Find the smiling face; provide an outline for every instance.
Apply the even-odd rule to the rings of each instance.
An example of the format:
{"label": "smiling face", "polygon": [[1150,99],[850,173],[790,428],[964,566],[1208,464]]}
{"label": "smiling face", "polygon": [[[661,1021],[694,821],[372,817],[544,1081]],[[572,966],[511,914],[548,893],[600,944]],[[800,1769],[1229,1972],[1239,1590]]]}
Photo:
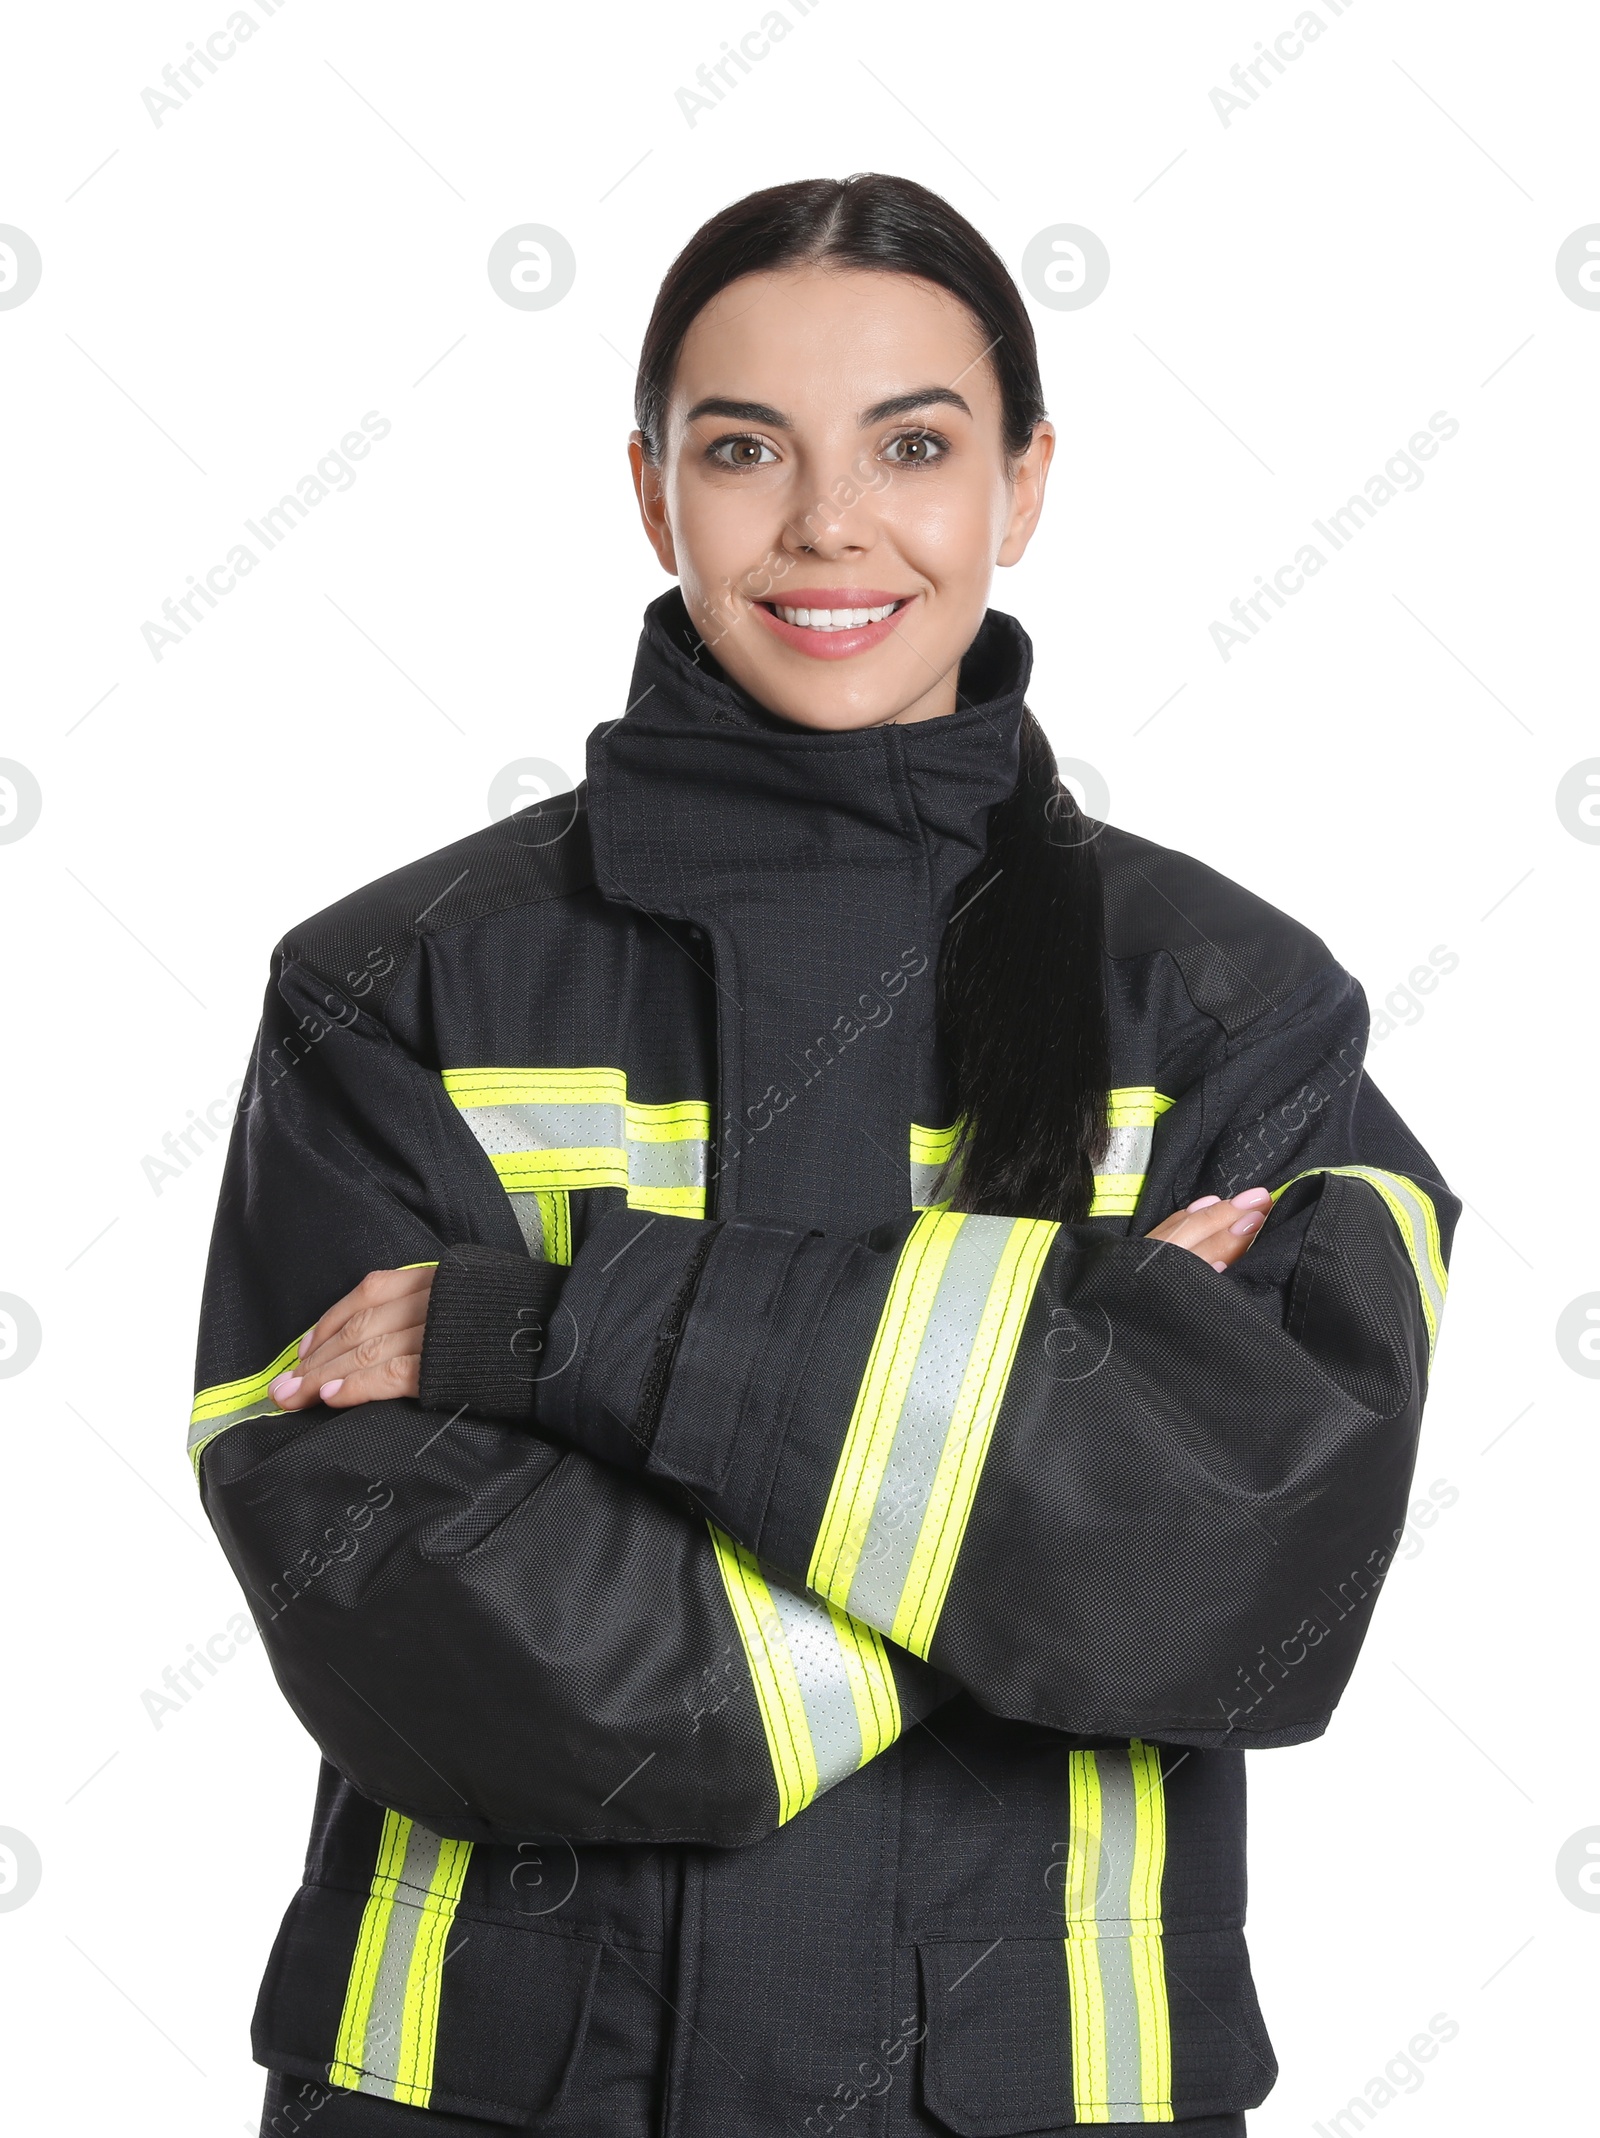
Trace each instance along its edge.
{"label": "smiling face", "polygon": [[839,730],[935,717],[956,708],[960,660],[982,623],[994,567],[1020,559],[1039,516],[1054,434],[1042,421],[1019,461],[1005,453],[1001,394],[976,319],[953,294],[910,276],[820,263],[750,275],[729,285],[700,312],[685,338],[675,371],[660,465],[647,462],[637,432],[631,450],[643,522],[665,570],[678,577],[691,616],[723,669],[762,705],[808,728]]}

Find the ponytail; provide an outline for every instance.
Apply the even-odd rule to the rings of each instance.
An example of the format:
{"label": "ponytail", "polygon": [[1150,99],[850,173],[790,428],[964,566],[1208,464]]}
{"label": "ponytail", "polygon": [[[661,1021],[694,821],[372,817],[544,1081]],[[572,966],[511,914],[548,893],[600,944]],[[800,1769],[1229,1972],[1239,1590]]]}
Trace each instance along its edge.
{"label": "ponytail", "polygon": [[963,1130],[934,1198],[950,1193],[954,1209],[1075,1222],[1087,1216],[1094,1196],[1094,1172],[1108,1141],[1109,1042],[1103,966],[1103,899],[1094,825],[1060,782],[1051,743],[1032,713],[1023,713],[1019,774],[1013,794],[991,812],[987,856],[963,887],[941,948],[937,982],[940,1034],[955,1080]]}

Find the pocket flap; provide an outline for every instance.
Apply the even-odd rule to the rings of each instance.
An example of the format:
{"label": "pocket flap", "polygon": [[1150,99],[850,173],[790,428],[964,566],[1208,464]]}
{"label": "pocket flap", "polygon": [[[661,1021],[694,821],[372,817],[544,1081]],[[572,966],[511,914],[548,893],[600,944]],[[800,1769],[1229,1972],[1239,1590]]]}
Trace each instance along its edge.
{"label": "pocket flap", "polygon": [[928,2109],[959,2138],[1012,2138],[1012,2134],[1060,2131],[1077,2123],[1122,2124],[1229,2113],[1260,2105],[1277,2070],[1257,2006],[1241,1931],[1117,1934],[1102,1927],[1098,1937],[934,1940],[918,1943],[924,2002],[923,2098]]}
{"label": "pocket flap", "polygon": [[516,2126],[557,2105],[581,2047],[602,1948],[592,1941],[472,1917],[465,1909],[445,1919],[396,1897],[387,1908],[355,1892],[308,1884],[291,1903],[272,1953],[251,2028],[255,2059],[274,2069],[341,2088]]}

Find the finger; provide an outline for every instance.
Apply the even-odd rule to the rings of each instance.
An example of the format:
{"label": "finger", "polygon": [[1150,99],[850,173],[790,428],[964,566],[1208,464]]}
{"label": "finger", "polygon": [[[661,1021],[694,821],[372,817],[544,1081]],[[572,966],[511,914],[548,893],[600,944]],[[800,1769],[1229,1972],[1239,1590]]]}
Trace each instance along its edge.
{"label": "finger", "polygon": [[342,1348],[331,1346],[314,1366],[300,1376],[302,1399],[309,1390],[311,1401],[318,1400],[323,1389],[336,1381],[367,1371],[379,1370],[392,1358],[421,1352],[424,1324],[413,1325],[365,1338],[358,1344]]}
{"label": "finger", "polygon": [[1236,1217],[1232,1214],[1239,1208],[1240,1198],[1223,1207],[1224,1220],[1228,1220],[1226,1232],[1219,1238],[1215,1238],[1208,1244],[1214,1267],[1224,1271],[1242,1258],[1271,1214],[1271,1197],[1260,1191],[1264,1198],[1264,1207],[1249,1207]]}
{"label": "finger", "polygon": [[1251,1188],[1225,1202],[1216,1197],[1203,1198],[1163,1221],[1149,1236],[1177,1244],[1210,1260],[1220,1255],[1236,1260],[1270,1215],[1272,1196],[1263,1188]]}
{"label": "finger", "polygon": [[299,1357],[301,1361],[308,1359],[353,1313],[430,1287],[435,1273],[430,1265],[412,1269],[379,1270],[369,1273],[359,1284],[327,1310],[301,1343]]}
{"label": "finger", "polygon": [[343,1410],[366,1402],[418,1396],[420,1386],[420,1330],[417,1350],[389,1356],[377,1364],[359,1367],[349,1373],[329,1380],[318,1391],[319,1398],[328,1407]]}
{"label": "finger", "polygon": [[303,1350],[292,1371],[296,1375],[326,1379],[333,1358],[346,1355],[372,1339],[380,1339],[426,1320],[426,1299],[413,1292],[400,1297],[356,1308],[321,1344]]}
{"label": "finger", "polygon": [[1260,1227],[1243,1234],[1229,1230],[1218,1240],[1206,1240],[1205,1246],[1198,1246],[1196,1253],[1205,1257],[1213,1269],[1230,1270],[1248,1248]]}

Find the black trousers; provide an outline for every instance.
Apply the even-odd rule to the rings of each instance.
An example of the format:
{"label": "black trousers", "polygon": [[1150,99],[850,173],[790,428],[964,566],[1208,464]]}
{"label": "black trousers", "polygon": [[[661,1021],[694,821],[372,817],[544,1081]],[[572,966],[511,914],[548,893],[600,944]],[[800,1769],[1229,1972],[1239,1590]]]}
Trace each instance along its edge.
{"label": "black trousers", "polygon": [[[503,2138],[508,2126],[396,2104],[373,2096],[334,2090],[312,2080],[301,2080],[274,2072],[268,2075],[260,2138],[393,2138]],[[620,2103],[614,2098],[602,2102],[573,2100],[559,2116],[540,2125],[549,2138],[649,2138],[656,2128],[656,2103],[640,2099],[635,2117],[618,2118]],[[1183,2120],[1168,2126],[1176,2138],[1246,2138],[1245,2116],[1241,2114]],[[1146,2138],[1150,2125],[1092,2125],[1097,2138]],[[752,2129],[728,2133],[726,2138],[784,2138]],[[914,2127],[932,2134],[945,2128],[918,2115]]]}

